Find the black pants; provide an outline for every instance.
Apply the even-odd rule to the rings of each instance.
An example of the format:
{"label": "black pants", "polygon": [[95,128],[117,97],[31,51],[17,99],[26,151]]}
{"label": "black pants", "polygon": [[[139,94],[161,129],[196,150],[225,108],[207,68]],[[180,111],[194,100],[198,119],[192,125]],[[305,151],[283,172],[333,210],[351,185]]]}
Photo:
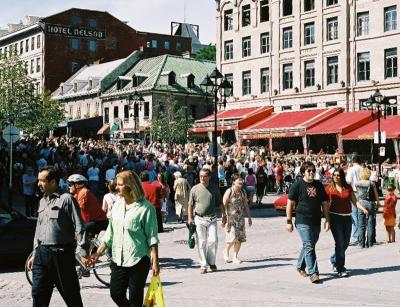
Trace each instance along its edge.
{"label": "black pants", "polygon": [[39,245],[36,250],[32,269],[33,277],[32,291],[33,307],[49,306],[54,286],[55,285],[63,298],[67,306],[76,307],[83,306],[80,291],[80,287],[76,271],[74,250],[72,245],[64,251],[55,252],[46,247]]}
{"label": "black pants", "polygon": [[158,233],[162,233],[163,231],[163,222],[161,208],[155,208],[156,210],[157,221],[158,227]]}
{"label": "black pants", "polygon": [[[149,271],[150,267],[150,260],[148,256],[145,256],[135,265],[131,267],[126,267],[118,266],[112,261],[111,268],[112,272],[111,274],[110,291],[111,297],[116,304],[121,307],[142,307],[144,298],[144,289]],[[129,286],[129,302],[126,296],[126,291]]]}
{"label": "black pants", "polygon": [[106,230],[108,226],[108,220],[105,220],[101,221],[92,221],[86,224],[86,231],[91,235],[89,236],[93,236],[100,233],[102,230]]}

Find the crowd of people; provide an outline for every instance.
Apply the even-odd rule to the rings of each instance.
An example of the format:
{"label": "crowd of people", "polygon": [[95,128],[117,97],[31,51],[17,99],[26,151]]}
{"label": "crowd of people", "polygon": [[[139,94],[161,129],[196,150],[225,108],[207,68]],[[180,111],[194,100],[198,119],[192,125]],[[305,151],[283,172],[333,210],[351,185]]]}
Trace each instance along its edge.
{"label": "crowd of people", "polygon": [[[262,204],[264,196],[268,193],[288,193],[287,216],[287,231],[292,232],[294,228],[292,220],[294,207],[296,211],[295,226],[302,241],[302,248],[296,268],[301,276],[309,276],[312,282],[318,282],[319,278],[315,249],[319,236],[322,212],[325,219],[324,230],[331,230],[335,243],[335,250],[331,258],[332,267],[339,277],[349,276],[345,267],[345,251],[350,244],[358,244],[360,248],[371,247],[375,243],[376,209],[382,204],[388,242],[394,242],[396,221],[396,190],[399,191],[400,165],[385,161],[380,171],[385,180],[380,181],[377,166],[361,160],[356,154],[349,159],[337,151],[333,156],[322,153],[307,156],[296,152],[270,152],[264,147],[243,148],[236,145],[223,147],[216,164],[210,155],[208,144],[171,145],[158,142],[149,145],[112,143],[97,140],[59,137],[50,139],[26,138],[17,143],[12,167],[15,192],[24,195],[27,216],[39,216],[34,245],[36,251],[30,263],[33,270],[33,298],[41,305],[49,304],[53,285],[57,285],[65,300],[76,306],[82,305],[72,265],[63,268],[63,277],[59,273],[59,265],[46,272],[42,267],[63,261],[72,261],[71,251],[76,232],[83,264],[90,265],[106,252],[112,255],[111,296],[118,306],[141,306],[143,291],[149,268],[157,275],[159,271],[158,258],[158,233],[163,232],[164,224],[172,221],[196,226],[196,241],[201,273],[215,272],[218,241],[217,228],[217,210],[219,209],[225,234],[225,244],[223,255],[225,262],[241,263],[239,253],[242,243],[246,241],[245,216],[248,226],[252,226],[251,209]],[[106,229],[100,248],[90,256],[87,249],[87,236],[92,236]],[[6,174],[7,150],[4,146],[0,151],[0,168]],[[379,191],[386,190],[384,203],[379,202]],[[63,222],[56,227],[54,221],[58,219]],[[128,300],[125,295],[128,287],[130,295]]]}

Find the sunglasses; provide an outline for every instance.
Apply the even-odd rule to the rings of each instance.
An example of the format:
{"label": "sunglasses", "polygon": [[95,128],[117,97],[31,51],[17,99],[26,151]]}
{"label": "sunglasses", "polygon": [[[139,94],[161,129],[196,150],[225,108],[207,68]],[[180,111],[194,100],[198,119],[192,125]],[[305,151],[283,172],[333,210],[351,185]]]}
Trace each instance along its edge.
{"label": "sunglasses", "polygon": [[315,170],[313,169],[307,169],[306,172],[311,173],[311,172],[315,173]]}

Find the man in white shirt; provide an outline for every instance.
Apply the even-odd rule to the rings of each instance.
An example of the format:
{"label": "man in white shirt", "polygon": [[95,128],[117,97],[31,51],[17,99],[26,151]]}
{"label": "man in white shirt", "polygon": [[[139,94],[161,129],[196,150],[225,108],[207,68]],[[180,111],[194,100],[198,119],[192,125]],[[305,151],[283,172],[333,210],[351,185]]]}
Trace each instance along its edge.
{"label": "man in white shirt", "polygon": [[[360,173],[362,169],[362,168],[359,163],[360,159],[358,155],[354,153],[352,160],[352,166],[348,168],[346,176],[346,180],[352,187],[357,197],[357,191],[356,186],[355,186],[358,181],[360,181]],[[354,206],[352,206],[352,231],[351,240],[350,244],[353,245],[358,244],[359,229],[358,218],[357,208]]]}

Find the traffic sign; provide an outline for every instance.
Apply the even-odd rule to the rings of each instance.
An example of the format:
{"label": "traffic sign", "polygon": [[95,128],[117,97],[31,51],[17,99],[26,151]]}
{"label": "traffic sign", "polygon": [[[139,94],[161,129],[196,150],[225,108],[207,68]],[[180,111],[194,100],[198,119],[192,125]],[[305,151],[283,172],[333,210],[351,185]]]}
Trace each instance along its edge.
{"label": "traffic sign", "polygon": [[12,143],[14,143],[18,141],[20,137],[20,133],[19,129],[12,125],[8,125],[3,131],[3,139],[8,143],[10,143],[10,139]]}

